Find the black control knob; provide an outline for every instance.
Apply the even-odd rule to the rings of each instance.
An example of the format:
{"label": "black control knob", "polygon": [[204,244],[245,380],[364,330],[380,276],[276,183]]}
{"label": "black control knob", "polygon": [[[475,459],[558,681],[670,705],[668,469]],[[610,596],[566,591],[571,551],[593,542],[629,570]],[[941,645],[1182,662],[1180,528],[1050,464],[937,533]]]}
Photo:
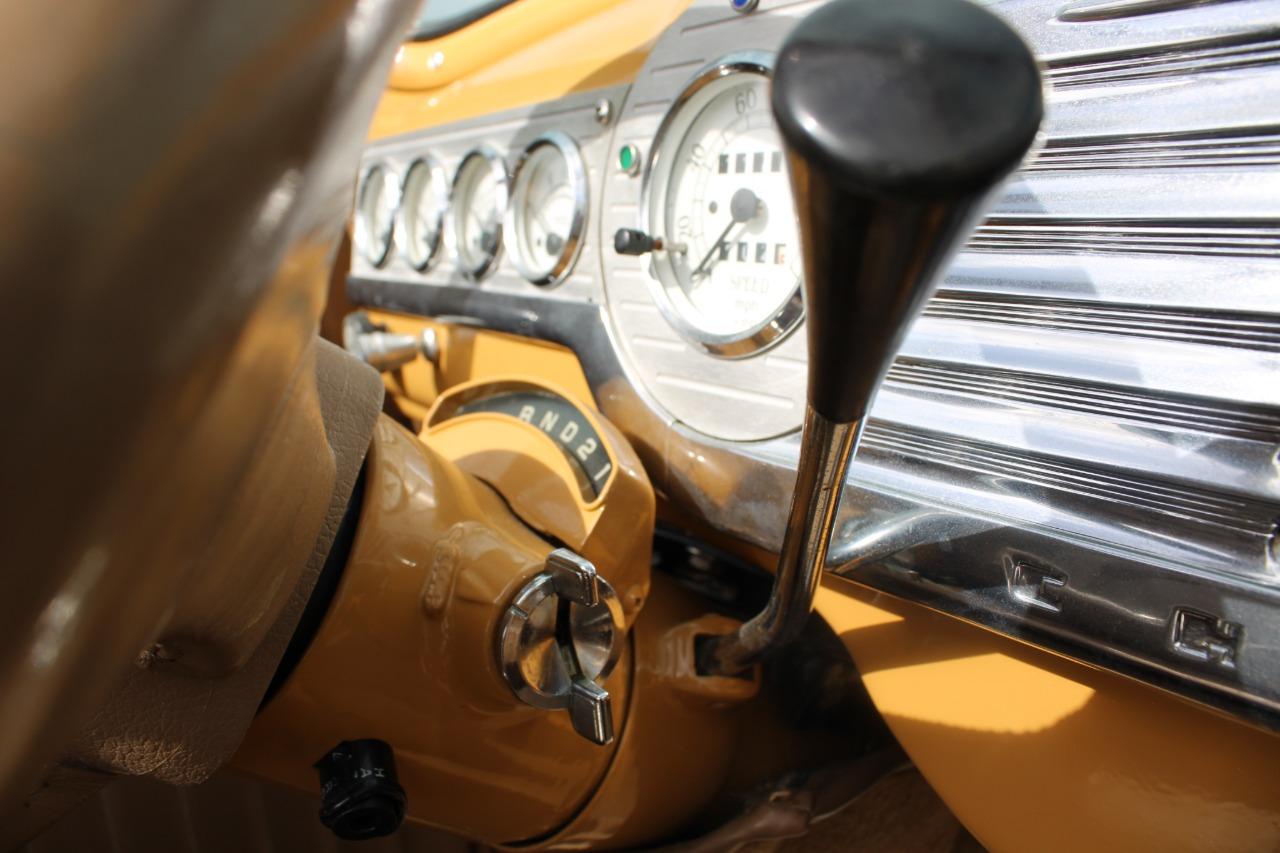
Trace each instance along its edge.
{"label": "black control knob", "polygon": [[340,838],[351,840],[364,840],[388,835],[396,831],[403,821],[407,802],[404,790],[398,783],[392,749],[386,742],[373,739],[340,742],[314,765],[320,775],[322,803],[319,820]]}
{"label": "black control knob", "polygon": [[649,252],[655,248],[655,241],[647,234],[640,230],[625,228],[620,228],[615,232],[614,245],[615,251],[620,254],[638,256]]}
{"label": "black control knob", "polygon": [[1037,134],[1042,114],[1042,86],[1035,59],[1018,35],[996,15],[965,0],[836,0],[806,17],[786,39],[777,57],[771,105],[786,146],[803,248],[809,353],[809,404],[834,423],[861,419],[903,335],[949,256],[966,236],[987,196],[1022,160]]}

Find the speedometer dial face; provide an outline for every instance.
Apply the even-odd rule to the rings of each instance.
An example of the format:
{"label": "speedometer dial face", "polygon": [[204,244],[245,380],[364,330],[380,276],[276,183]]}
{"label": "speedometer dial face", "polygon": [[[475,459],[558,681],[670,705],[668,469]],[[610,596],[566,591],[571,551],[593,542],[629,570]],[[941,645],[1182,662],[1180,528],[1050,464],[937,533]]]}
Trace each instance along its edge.
{"label": "speedometer dial face", "polygon": [[644,215],[649,233],[663,238],[668,250],[654,253],[655,295],[664,315],[683,336],[710,352],[725,357],[744,357],[774,344],[794,328],[803,317],[796,221],[782,145],[770,112],[768,68],[760,58],[729,58],[700,74],[677,101],[660,128],[647,177]]}
{"label": "speedometer dial face", "polygon": [[425,157],[415,161],[407,171],[401,193],[401,200],[397,223],[396,242],[406,261],[416,269],[423,270],[429,267],[437,255],[441,239],[443,217],[448,203],[448,189],[444,172],[433,158]]}
{"label": "speedometer dial face", "polygon": [[387,261],[391,249],[396,211],[399,204],[400,192],[395,176],[381,165],[375,165],[366,172],[358,190],[355,229],[356,248],[372,265],[381,266]]}
{"label": "speedometer dial face", "polygon": [[451,231],[458,268],[471,278],[481,278],[495,265],[502,242],[502,223],[507,204],[508,184],[506,169],[500,157],[487,147],[471,151],[464,159],[455,174],[450,200]]}
{"label": "speedometer dial face", "polygon": [[525,149],[514,180],[509,211],[508,230],[514,243],[513,250],[514,262],[524,277],[536,284],[547,285],[560,281],[569,273],[581,247],[588,192],[585,168],[577,148],[569,137],[556,131],[538,138]]}

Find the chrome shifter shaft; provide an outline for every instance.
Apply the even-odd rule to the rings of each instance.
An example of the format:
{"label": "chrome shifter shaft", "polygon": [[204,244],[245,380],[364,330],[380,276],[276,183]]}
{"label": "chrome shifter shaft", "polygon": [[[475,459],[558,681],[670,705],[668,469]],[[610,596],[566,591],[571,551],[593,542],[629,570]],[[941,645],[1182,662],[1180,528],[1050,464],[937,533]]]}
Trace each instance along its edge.
{"label": "chrome shifter shaft", "polygon": [[771,105],[785,144],[802,245],[809,356],[808,395],[798,472],[773,591],[764,610],[731,635],[715,638],[701,647],[700,665],[705,672],[736,673],[773,647],[796,636],[806,622],[823,569],[841,492],[873,396],[904,336],[951,254],[968,234],[993,191],[1021,161],[1036,137],[1043,112],[1040,76],[1033,56],[1017,34],[995,15],[965,0],[835,0],[802,20],[779,49]]}

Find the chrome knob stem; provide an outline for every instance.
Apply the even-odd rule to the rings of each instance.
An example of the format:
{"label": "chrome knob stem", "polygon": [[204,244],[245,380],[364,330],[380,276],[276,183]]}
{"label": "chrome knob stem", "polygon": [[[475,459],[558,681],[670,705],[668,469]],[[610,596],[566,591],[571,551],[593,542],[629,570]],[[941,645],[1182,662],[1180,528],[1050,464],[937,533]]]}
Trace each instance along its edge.
{"label": "chrome knob stem", "polygon": [[736,634],[714,640],[700,651],[700,670],[717,673],[736,673],[751,665],[771,648],[795,638],[803,627],[812,605],[825,565],[835,517],[850,461],[862,429],[863,419],[850,423],[833,422],[809,407],[806,411],[798,470],[773,590],[764,610],[741,627]]}
{"label": "chrome knob stem", "polygon": [[355,312],[344,319],[343,338],[344,348],[380,372],[392,371],[413,362],[420,356],[433,363],[439,358],[439,342],[434,329],[427,328],[417,335],[394,333],[374,324],[364,312]]}

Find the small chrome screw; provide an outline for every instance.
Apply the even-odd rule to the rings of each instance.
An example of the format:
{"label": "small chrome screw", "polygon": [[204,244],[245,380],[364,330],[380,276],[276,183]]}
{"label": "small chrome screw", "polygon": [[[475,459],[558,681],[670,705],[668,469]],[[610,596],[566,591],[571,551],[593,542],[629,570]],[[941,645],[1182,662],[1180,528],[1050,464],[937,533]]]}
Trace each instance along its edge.
{"label": "small chrome screw", "polygon": [[613,116],[613,106],[611,101],[607,99],[600,99],[595,106],[595,116],[597,123],[603,126],[608,126],[612,120]]}

